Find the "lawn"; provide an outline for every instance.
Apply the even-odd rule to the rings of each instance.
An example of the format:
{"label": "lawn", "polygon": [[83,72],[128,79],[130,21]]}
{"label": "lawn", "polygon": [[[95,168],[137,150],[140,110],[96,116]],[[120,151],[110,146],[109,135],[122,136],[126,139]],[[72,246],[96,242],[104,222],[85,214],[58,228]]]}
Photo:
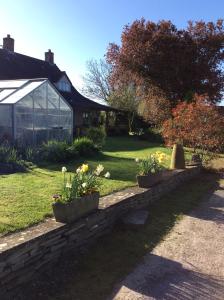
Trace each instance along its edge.
{"label": "lawn", "polygon": [[[43,164],[26,173],[20,173],[9,175],[0,175],[0,182],[1,197],[0,206],[0,234],[4,234],[25,228],[28,226],[39,222],[48,216],[52,216],[51,203],[51,197],[53,193],[58,192],[62,178],[61,169],[64,164]],[[134,160],[136,157],[141,158],[145,157],[150,153],[157,151],[163,151],[170,156],[171,150],[157,144],[153,144],[145,141],[141,141],[133,137],[118,137],[114,138],[108,138],[105,146],[103,152],[94,157],[84,160],[70,162],[65,165],[69,171],[74,171],[79,165],[85,161],[92,167],[96,167],[99,163],[104,165],[106,171],[111,172],[111,179],[102,179],[102,185],[100,189],[101,195],[105,195],[110,193],[136,184],[136,179],[135,179],[137,168],[136,164]]]}

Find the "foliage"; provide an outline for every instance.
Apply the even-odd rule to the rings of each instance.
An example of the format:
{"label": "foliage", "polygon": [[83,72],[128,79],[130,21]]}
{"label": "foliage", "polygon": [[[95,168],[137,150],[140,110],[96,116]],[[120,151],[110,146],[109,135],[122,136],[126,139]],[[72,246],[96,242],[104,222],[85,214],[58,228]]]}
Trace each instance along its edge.
{"label": "foliage", "polygon": [[138,165],[138,174],[141,175],[146,175],[152,173],[156,173],[164,169],[163,163],[164,163],[167,158],[165,154],[161,152],[158,151],[154,154],[149,155],[149,157],[144,159],[138,159],[138,158],[135,160]]}
{"label": "foliage", "polygon": [[26,169],[26,167],[29,167],[29,165],[23,160],[22,159],[18,152],[16,148],[12,147],[11,145],[6,142],[0,145],[0,163],[7,164],[11,165],[13,167],[9,169],[12,171],[22,171]]}
{"label": "foliage", "polygon": [[195,101],[191,103],[183,102],[177,105],[176,109],[173,109],[172,114],[173,118],[168,120],[164,122],[163,127],[163,136],[167,144],[171,145],[175,143],[180,143],[184,145],[195,149],[199,149],[207,151],[221,152],[224,146],[224,117],[220,114],[215,106],[207,103],[204,97],[200,96],[196,96]]}
{"label": "foliage", "polygon": [[[82,196],[91,194],[95,192],[99,192],[99,188],[101,184],[98,177],[103,173],[104,169],[103,165],[98,165],[94,171],[91,171],[88,164],[83,164],[77,168],[76,172],[72,175],[66,176],[67,171],[66,167],[62,167],[63,178],[63,182],[61,194],[56,194],[52,196],[55,202],[67,203],[72,201],[77,198]],[[103,176],[106,178],[110,178],[110,173],[108,172]]]}
{"label": "foliage", "polygon": [[96,146],[101,149],[102,147],[105,143],[106,133],[104,128],[102,127],[90,127],[87,131],[86,136],[93,141]]}
{"label": "foliage", "polygon": [[98,61],[93,59],[88,61],[87,62],[87,72],[83,79],[84,79],[84,81],[85,85],[83,89],[83,93],[88,96],[100,99],[107,101],[112,89],[111,85],[109,81],[109,76],[111,71],[111,67],[105,60],[101,59]]}
{"label": "foliage", "polygon": [[66,161],[69,157],[69,152],[67,151],[68,147],[68,143],[59,141],[53,140],[47,142],[42,145],[40,150],[40,154],[43,160],[51,162],[62,162]]}
{"label": "foliage", "polygon": [[139,104],[138,111],[139,115],[141,115],[145,121],[158,127],[162,125],[163,122],[171,117],[171,104],[167,98],[166,94],[159,88],[152,85],[145,95],[144,92],[141,96],[141,100]]}
{"label": "foliage", "polygon": [[188,27],[184,29],[177,29],[175,25],[170,21],[160,21],[157,23],[142,19],[135,21],[131,24],[124,27],[121,38],[121,46],[114,44],[109,45],[107,53],[107,60],[112,66],[112,72],[110,78],[111,84],[115,85],[134,83],[142,99],[150,99],[145,104],[155,106],[156,102],[151,102],[154,98],[149,95],[152,88],[155,89],[154,94],[156,93],[162,105],[158,105],[162,108],[165,100],[170,103],[171,108],[175,107],[179,99],[191,101],[193,93],[203,94],[207,93],[209,102],[216,103],[222,99],[222,93],[224,88],[223,71],[222,64],[224,56],[224,30],[223,21],[218,19],[217,23],[200,21],[188,23]]}
{"label": "foliage", "polygon": [[77,151],[80,156],[85,156],[83,157],[90,155],[90,156],[94,154],[94,153],[98,151],[98,149],[95,145],[93,141],[87,137],[83,137],[75,139],[71,147],[70,146],[70,151]]}
{"label": "foliage", "polygon": [[137,115],[138,105],[139,105],[139,101],[137,97],[135,88],[132,86],[123,86],[119,88],[118,88],[112,93],[108,99],[108,101],[112,107],[125,111],[127,114],[128,120],[129,132],[132,132],[133,126],[134,117]]}
{"label": "foliage", "polygon": [[39,147],[28,147],[26,148],[20,148],[19,151],[20,152],[22,157],[23,157],[23,159],[29,162],[36,162],[40,161],[41,157],[41,152]]}
{"label": "foliage", "polygon": [[162,143],[160,144],[164,143],[164,141],[162,135],[161,128],[155,127],[150,127],[142,131],[142,134],[139,134],[139,139],[144,140],[148,140],[149,142]]}

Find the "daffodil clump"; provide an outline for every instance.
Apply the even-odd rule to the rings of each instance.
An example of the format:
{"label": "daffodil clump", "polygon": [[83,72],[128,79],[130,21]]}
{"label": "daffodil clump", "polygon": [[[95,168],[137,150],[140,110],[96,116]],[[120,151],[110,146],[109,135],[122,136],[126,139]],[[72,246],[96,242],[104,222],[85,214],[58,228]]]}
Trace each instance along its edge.
{"label": "daffodil clump", "polygon": [[135,160],[138,165],[138,175],[147,175],[151,173],[156,173],[165,169],[164,164],[168,158],[166,154],[158,151],[150,155],[147,158],[143,159],[136,158]]}
{"label": "daffodil clump", "polygon": [[106,172],[103,176],[104,166],[100,164],[97,166],[95,170],[91,171],[88,164],[83,164],[77,168],[73,175],[67,175],[67,168],[62,166],[63,182],[61,192],[62,193],[53,195],[54,202],[59,202],[66,203],[70,202],[75,199],[95,192],[98,192],[101,182],[98,178],[102,176],[106,178],[110,178],[110,173]]}

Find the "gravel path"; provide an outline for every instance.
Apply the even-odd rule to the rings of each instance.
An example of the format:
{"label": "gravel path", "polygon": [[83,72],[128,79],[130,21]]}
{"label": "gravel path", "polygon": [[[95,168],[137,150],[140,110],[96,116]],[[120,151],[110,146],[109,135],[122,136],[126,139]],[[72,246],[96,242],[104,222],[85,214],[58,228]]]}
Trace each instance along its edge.
{"label": "gravel path", "polygon": [[224,300],[224,184],[205,202],[196,210],[188,216],[186,216],[177,224],[169,235],[155,248],[153,252],[147,255],[142,263],[117,286],[110,300],[140,300],[155,299],[178,300],[189,300],[194,299],[205,300],[209,299],[220,300]]}

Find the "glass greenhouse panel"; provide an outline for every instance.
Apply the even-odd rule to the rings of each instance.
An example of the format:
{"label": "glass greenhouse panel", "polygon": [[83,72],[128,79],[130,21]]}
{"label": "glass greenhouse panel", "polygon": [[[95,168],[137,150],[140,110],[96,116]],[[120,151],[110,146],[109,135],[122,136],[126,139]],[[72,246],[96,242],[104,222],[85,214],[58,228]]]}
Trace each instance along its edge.
{"label": "glass greenhouse panel", "polygon": [[13,142],[13,138],[12,121],[12,106],[10,105],[6,105],[0,104],[0,141],[7,140],[10,142]]}
{"label": "glass greenhouse panel", "polygon": [[44,82],[27,95],[20,100],[15,104],[10,106],[12,110],[14,106],[14,116],[15,124],[14,133],[16,141],[20,146],[42,144],[42,143],[52,139],[57,140],[71,140],[72,136],[73,120],[72,122],[73,114],[72,110],[70,107],[59,95],[49,83]]}
{"label": "glass greenhouse panel", "polygon": [[46,114],[47,112],[47,84],[45,83],[38,88],[33,91],[32,96],[33,94],[34,108],[34,113],[41,114]]}
{"label": "glass greenhouse panel", "polygon": [[15,120],[15,136],[16,140],[19,145],[33,144],[33,100],[32,93],[31,93],[16,103],[15,108],[15,112],[14,116]]}

